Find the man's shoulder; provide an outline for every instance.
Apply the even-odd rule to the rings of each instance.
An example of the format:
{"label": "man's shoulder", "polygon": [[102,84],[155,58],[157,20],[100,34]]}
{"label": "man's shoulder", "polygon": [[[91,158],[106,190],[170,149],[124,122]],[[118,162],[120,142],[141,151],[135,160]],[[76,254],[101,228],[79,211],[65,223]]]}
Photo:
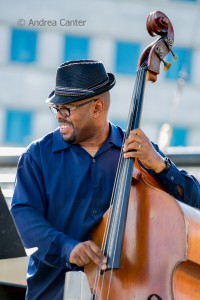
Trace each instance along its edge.
{"label": "man's shoulder", "polygon": [[109,142],[116,146],[117,147],[121,148],[123,140],[124,140],[125,131],[119,126],[114,124],[110,122],[110,129]]}
{"label": "man's shoulder", "polygon": [[119,132],[122,139],[123,139],[126,133],[126,131],[119,126],[117,125],[115,125]]}
{"label": "man's shoulder", "polygon": [[50,132],[44,136],[39,138],[39,139],[34,140],[31,144],[29,144],[27,148],[25,153],[31,154],[39,151],[42,152],[44,151],[47,154],[48,151],[52,151],[52,147],[53,143],[54,135],[57,135],[58,133],[58,129],[54,130],[55,131]]}

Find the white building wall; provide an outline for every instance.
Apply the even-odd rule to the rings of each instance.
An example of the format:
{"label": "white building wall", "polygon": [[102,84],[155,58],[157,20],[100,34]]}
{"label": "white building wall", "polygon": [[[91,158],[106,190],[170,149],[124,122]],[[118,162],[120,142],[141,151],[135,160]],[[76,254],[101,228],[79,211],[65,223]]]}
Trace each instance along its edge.
{"label": "white building wall", "polygon": [[[44,102],[55,86],[56,68],[63,62],[64,40],[65,33],[91,37],[90,58],[99,59],[104,63],[108,72],[114,72],[115,58],[115,40],[119,40],[143,43],[144,48],[155,39],[150,37],[145,28],[146,18],[150,11],[161,10],[171,19],[175,32],[175,46],[180,47],[194,47],[193,71],[191,83],[186,83],[178,107],[173,106],[173,101],[177,86],[177,81],[166,81],[162,70],[155,84],[147,83],[141,126],[150,136],[154,140],[158,139],[159,128],[162,123],[170,121],[174,124],[190,128],[189,144],[194,145],[200,145],[200,120],[199,116],[200,106],[200,38],[200,27],[198,22],[200,15],[200,3],[183,2],[166,0],[138,1],[85,0],[83,4],[82,0],[66,1],[48,0],[41,1],[37,0],[28,2],[24,0],[20,0],[15,3],[11,0],[1,0],[0,23],[0,34],[1,38],[0,49],[0,83],[1,87],[0,102],[0,125],[2,129],[5,123],[3,110],[8,107],[29,109],[35,111],[33,139],[40,137],[57,125]],[[37,62],[29,65],[9,62],[10,44],[10,28],[13,26],[17,27],[17,22],[19,18],[24,18],[28,24],[29,19],[40,20],[57,20],[57,26],[23,27],[40,31],[38,46],[38,57]],[[122,119],[127,117],[134,84],[135,77],[116,74],[117,84],[111,91],[112,101],[110,115],[111,119]],[[85,26],[75,27],[60,26],[59,22],[60,18],[85,20]],[[0,133],[0,144],[3,144],[3,134]]]}

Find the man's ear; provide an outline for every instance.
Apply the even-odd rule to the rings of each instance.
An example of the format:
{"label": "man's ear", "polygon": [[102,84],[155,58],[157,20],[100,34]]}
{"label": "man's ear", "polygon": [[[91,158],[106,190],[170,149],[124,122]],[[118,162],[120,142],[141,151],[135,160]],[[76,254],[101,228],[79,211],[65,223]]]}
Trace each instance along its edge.
{"label": "man's ear", "polygon": [[97,112],[100,111],[102,111],[104,106],[104,102],[103,99],[100,98],[95,104],[94,110]]}

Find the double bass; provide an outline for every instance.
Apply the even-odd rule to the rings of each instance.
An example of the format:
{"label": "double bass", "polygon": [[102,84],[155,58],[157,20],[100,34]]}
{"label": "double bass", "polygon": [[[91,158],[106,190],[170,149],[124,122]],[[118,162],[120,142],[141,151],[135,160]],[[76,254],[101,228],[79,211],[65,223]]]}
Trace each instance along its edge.
{"label": "double bass", "polygon": [[[95,230],[92,239],[102,250],[108,260],[107,264],[108,270],[102,271],[92,261],[84,268],[91,291],[91,300],[157,300],[200,300],[200,211],[178,201],[166,192],[162,188],[140,165],[138,161],[131,159],[124,159],[121,153],[112,195],[110,207]],[[124,140],[128,137],[130,131],[139,127],[143,102],[146,81],[156,82],[160,68],[160,63],[163,62],[166,70],[171,66],[163,60],[170,51],[175,58],[172,48],[174,40],[174,33],[172,24],[166,15],[158,10],[149,14],[147,21],[147,30],[151,36],[159,36],[157,40],[148,46],[142,53],[139,60],[138,66],[126,133]]]}

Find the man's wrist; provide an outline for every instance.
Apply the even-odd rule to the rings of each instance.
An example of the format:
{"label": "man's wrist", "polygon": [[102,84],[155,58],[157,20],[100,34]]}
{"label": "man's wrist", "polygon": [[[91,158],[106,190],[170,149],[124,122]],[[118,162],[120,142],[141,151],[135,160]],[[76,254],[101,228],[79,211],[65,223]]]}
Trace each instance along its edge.
{"label": "man's wrist", "polygon": [[164,157],[163,160],[164,165],[163,166],[164,168],[158,171],[154,171],[154,174],[159,175],[164,173],[168,171],[171,167],[171,161],[168,159],[170,158]]}

